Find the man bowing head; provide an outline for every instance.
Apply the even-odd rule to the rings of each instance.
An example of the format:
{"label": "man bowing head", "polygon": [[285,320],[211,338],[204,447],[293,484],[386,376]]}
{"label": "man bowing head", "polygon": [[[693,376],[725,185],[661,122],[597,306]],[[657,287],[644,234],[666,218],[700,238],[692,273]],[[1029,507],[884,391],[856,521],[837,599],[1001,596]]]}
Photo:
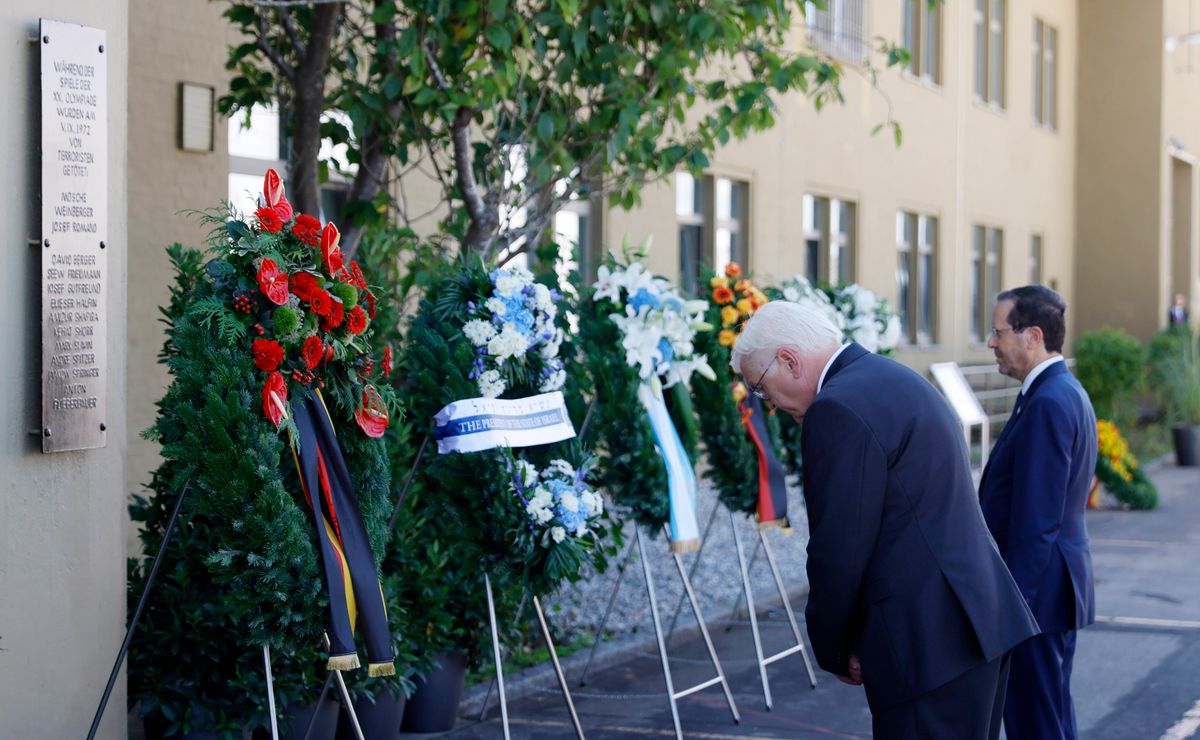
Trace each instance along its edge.
{"label": "man bowing head", "polygon": [[990,537],[976,499],[961,425],[944,399],[926,380],[904,366],[842,340],[841,332],[823,314],[799,304],[781,301],[766,304],[749,320],[733,350],[731,364],[755,394],[803,423],[801,446],[809,524],[807,629],[818,664],[848,683],[865,685],[876,737],[968,740],[998,737],[1008,668],[1008,651],[1037,632],[1032,616]]}

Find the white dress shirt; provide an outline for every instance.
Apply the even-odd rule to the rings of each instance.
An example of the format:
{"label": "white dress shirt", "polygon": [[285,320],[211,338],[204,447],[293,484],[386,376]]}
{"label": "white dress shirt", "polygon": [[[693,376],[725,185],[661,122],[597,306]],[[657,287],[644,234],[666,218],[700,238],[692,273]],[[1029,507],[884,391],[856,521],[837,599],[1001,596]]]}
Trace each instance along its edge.
{"label": "white dress shirt", "polygon": [[1056,355],[1043,361],[1033,368],[1026,377],[1022,385],[1020,396],[1026,394],[1037,377],[1048,367],[1057,362],[1063,362],[1064,358],[1060,355]]}
{"label": "white dress shirt", "polygon": [[839,348],[830,358],[824,367],[818,381],[816,393],[819,394],[823,386],[825,378],[831,367],[837,358],[846,348],[850,346],[850,343],[844,343]]}

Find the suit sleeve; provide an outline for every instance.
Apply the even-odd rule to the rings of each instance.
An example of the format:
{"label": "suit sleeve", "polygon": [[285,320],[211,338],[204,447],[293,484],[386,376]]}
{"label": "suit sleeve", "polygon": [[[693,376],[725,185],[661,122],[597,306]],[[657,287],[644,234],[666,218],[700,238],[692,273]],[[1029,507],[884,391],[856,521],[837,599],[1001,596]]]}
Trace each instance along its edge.
{"label": "suit sleeve", "polygon": [[1027,416],[1023,425],[1027,432],[1013,438],[1014,454],[1011,508],[1007,541],[1007,561],[1011,572],[1023,596],[1032,604],[1048,563],[1064,517],[1074,435],[1072,417],[1053,399],[1033,398],[1024,411]]}
{"label": "suit sleeve", "polygon": [[873,553],[881,521],[887,480],[887,457],[872,431],[854,411],[835,402],[815,402],[806,415],[802,433],[803,475],[810,530],[807,566],[810,590],[806,611],[807,627],[818,664],[827,671],[847,675],[847,665],[862,618],[860,599],[865,572]]}

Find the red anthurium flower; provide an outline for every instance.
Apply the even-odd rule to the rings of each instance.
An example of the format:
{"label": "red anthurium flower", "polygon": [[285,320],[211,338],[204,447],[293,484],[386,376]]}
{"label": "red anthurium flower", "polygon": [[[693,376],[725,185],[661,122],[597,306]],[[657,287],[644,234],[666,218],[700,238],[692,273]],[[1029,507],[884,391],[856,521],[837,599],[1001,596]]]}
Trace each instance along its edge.
{"label": "red anthurium flower", "polygon": [[393,368],[393,359],[391,347],[390,345],[384,347],[382,358],[382,368],[384,376],[390,376]]}
{"label": "red anthurium flower", "polygon": [[316,246],[319,244],[321,229],[321,225],[318,219],[307,214],[298,214],[295,218],[295,222],[291,229],[292,233],[302,242],[311,246]]}
{"label": "red anthurium flower", "polygon": [[255,339],[252,344],[252,351],[255,366],[262,371],[269,372],[276,370],[284,358],[284,349],[276,340],[262,339]]}
{"label": "red anthurium flower", "polygon": [[277,233],[282,230],[284,223],[279,217],[277,213],[274,209],[268,207],[258,208],[255,214],[261,228],[265,231],[271,233]]}
{"label": "red anthurium flower", "polygon": [[355,418],[359,426],[368,437],[377,438],[383,435],[388,425],[388,414],[386,406],[377,390],[372,385],[366,385],[363,391],[361,403],[355,414]]}
{"label": "red anthurium flower", "polygon": [[274,211],[281,221],[285,223],[291,220],[294,213],[293,208],[290,203],[286,198],[282,198],[274,207]]}
{"label": "red anthurium flower", "polygon": [[334,357],[334,346],[330,343],[326,343],[325,348],[324,361],[327,362],[331,361]]}
{"label": "red anthurium flower", "polygon": [[329,332],[342,325],[345,317],[343,304],[338,300],[331,299],[330,305],[330,309],[327,314],[324,314],[319,326],[323,332]]}
{"label": "red anthurium flower", "polygon": [[268,376],[262,390],[264,414],[278,427],[282,420],[286,416],[287,392],[286,383],[281,373],[273,370]]}
{"label": "red anthurium flower", "polygon": [[327,271],[331,275],[336,275],[343,267],[343,257],[339,247],[340,233],[335,225],[331,222],[326,224],[321,233],[320,244],[322,254]]}
{"label": "red anthurium flower", "polygon": [[325,347],[320,337],[316,335],[312,335],[307,338],[302,347],[302,356],[307,368],[312,369],[319,365],[323,357]]}
{"label": "red anthurium flower", "polygon": [[355,306],[349,311],[348,324],[348,328],[351,333],[356,335],[361,333],[367,328],[367,316],[361,306]]}
{"label": "red anthurium flower", "polygon": [[369,290],[364,293],[368,309],[368,314],[371,319],[375,318],[377,314],[375,302],[375,298]]}
{"label": "red anthurium flower", "polygon": [[277,172],[272,168],[268,168],[265,174],[263,191],[267,206],[273,209],[275,206],[285,199],[285,193],[283,184],[281,179]]}
{"label": "red anthurium flower", "polygon": [[287,302],[288,294],[288,278],[286,274],[281,272],[273,259],[265,258],[261,263],[258,275],[259,286],[262,292],[275,304],[282,305]]}
{"label": "red anthurium flower", "polygon": [[312,296],[317,292],[321,290],[318,280],[312,274],[305,272],[297,272],[291,276],[291,282],[290,287],[292,292],[304,301],[312,303]]}

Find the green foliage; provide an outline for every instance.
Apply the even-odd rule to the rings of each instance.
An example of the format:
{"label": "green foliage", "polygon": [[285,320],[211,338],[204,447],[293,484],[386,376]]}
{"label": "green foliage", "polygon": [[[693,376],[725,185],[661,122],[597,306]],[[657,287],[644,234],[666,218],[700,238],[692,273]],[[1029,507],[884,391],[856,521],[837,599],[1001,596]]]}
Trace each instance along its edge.
{"label": "green foliage", "polygon": [[[161,544],[172,508],[186,487],[188,494],[129,656],[129,694],[148,721],[163,725],[167,735],[204,729],[239,737],[243,727],[266,727],[268,721],[262,682],[261,645],[271,647],[278,707],[311,700],[323,680],[320,644],[328,607],[310,510],[303,497],[288,444],[263,412],[263,375],[251,353],[252,326],[274,326],[281,310],[255,291],[254,262],[268,254],[293,270],[304,261],[285,236],[253,233],[245,224],[235,223],[216,232],[221,248],[207,263],[200,252],[175,245],[168,249],[177,274],[164,315],[168,339],[160,356],[173,378],[158,406],[157,420],[145,436],[162,444],[162,463],[152,476],[149,496],[138,496],[130,509],[131,519],[142,524],[143,558],[130,561],[129,594],[131,608],[145,587],[151,560]],[[354,423],[355,394],[363,381],[353,363],[370,350],[366,334],[352,336],[321,333],[336,349],[338,359],[323,368],[333,416],[371,546],[379,558],[387,539],[386,520],[391,511],[389,471],[383,444],[363,436]],[[289,351],[283,362],[298,362],[295,347],[285,341]],[[249,312],[232,308],[236,298]]]}
{"label": "green foliage", "polygon": [[[437,173],[449,211],[442,230],[466,239],[467,248],[500,251],[523,236],[539,233],[562,202],[579,194],[608,194],[618,207],[636,206],[642,185],[682,167],[700,172],[718,146],[775,124],[778,96],[795,92],[810,97],[817,108],[841,100],[841,65],[826,56],[795,50],[793,35],[806,4],[771,0],[682,4],[668,0],[579,0],[526,4],[461,0],[347,0],[341,14],[322,14],[319,7],[232,5],[224,14],[246,40],[230,48],[227,67],[234,72],[229,91],[220,101],[221,112],[232,113],[278,98],[290,103],[297,130],[331,108],[345,112],[346,119],[325,119],[318,128],[322,140],[347,146],[346,162],[324,163],[346,172],[345,165],[367,163],[355,172],[354,199],[339,219],[365,225],[384,223],[395,209],[375,162],[392,158],[407,166],[419,158]],[[530,207],[527,226],[511,228],[500,221],[500,208],[520,204]],[[324,85],[324,98],[311,100],[295,92],[308,79]],[[884,41],[879,49],[887,65],[903,64],[903,51]],[[333,38],[333,50],[323,59],[314,51],[320,38]],[[515,165],[517,151],[523,153],[525,165]],[[525,178],[504,177],[520,168]]]}
{"label": "green foliage", "polygon": [[1087,332],[1080,336],[1075,346],[1076,366],[1075,370],[1077,378],[1087,391],[1094,407],[1098,418],[1113,418],[1114,404],[1121,397],[1134,391],[1142,380],[1145,363],[1145,350],[1137,340],[1120,329],[1105,328],[1097,331]]}
{"label": "green foliage", "polygon": [[1097,459],[1096,475],[1102,484],[1122,503],[1135,510],[1148,510],[1156,508],[1158,503],[1158,496],[1156,488],[1139,466],[1135,465],[1130,468],[1131,480],[1126,480],[1113,466],[1110,460],[1100,455]]}
{"label": "green foliage", "polygon": [[1167,347],[1155,347],[1163,353],[1152,365],[1155,388],[1163,402],[1169,419],[1175,423],[1185,425],[1200,425],[1200,347],[1197,343],[1200,337],[1186,333],[1176,334],[1172,342],[1163,342]]}

